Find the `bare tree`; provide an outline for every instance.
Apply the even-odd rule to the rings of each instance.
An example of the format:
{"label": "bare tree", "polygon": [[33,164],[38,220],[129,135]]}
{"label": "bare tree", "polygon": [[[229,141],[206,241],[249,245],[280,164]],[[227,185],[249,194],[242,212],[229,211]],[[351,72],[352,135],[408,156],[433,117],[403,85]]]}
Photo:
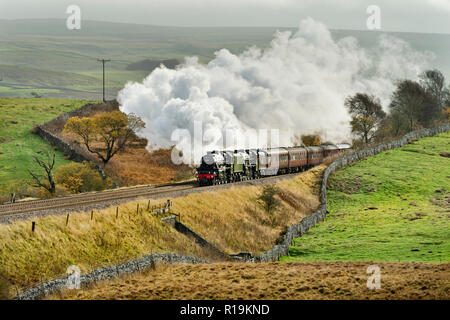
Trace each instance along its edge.
{"label": "bare tree", "polygon": [[382,109],[379,99],[374,96],[363,93],[358,93],[353,96],[346,97],[345,104],[352,118],[351,123],[352,133],[361,137],[362,141],[366,144],[372,140],[379,125],[381,120],[385,118],[386,114]]}
{"label": "bare tree", "polygon": [[43,168],[45,172],[45,176],[40,176],[34,173],[30,169],[28,171],[34,181],[34,184],[30,184],[34,187],[41,187],[48,191],[52,195],[54,195],[56,191],[55,183],[53,177],[53,170],[55,163],[55,153],[47,152],[47,157],[46,161],[42,160],[37,156],[33,156],[33,158],[38,165]]}
{"label": "bare tree", "polygon": [[420,83],[425,90],[430,94],[435,97],[441,109],[445,109],[450,94],[449,89],[445,87],[445,78],[443,74],[438,70],[434,69],[435,70],[428,70],[424,72],[420,76]]}
{"label": "bare tree", "polygon": [[416,124],[426,127],[432,125],[434,121],[439,115],[439,105],[435,97],[417,82],[410,80],[403,80],[397,84],[397,88],[392,97],[390,106],[389,106],[391,113],[396,113],[404,117],[407,123],[408,131],[414,130]]}

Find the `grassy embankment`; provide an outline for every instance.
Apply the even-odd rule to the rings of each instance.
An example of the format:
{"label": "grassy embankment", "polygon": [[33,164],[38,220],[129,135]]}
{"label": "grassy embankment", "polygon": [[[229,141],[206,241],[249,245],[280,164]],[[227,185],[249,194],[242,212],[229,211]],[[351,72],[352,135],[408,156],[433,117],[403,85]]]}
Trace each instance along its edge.
{"label": "grassy embankment", "polygon": [[[0,225],[0,274],[12,284],[23,287],[64,274],[68,266],[76,264],[85,272],[97,267],[115,264],[122,261],[130,260],[151,252],[169,252],[201,256],[206,254],[184,236],[150,216],[146,211],[136,215],[136,204],[140,203],[141,208],[146,208],[146,199],[129,203],[120,206],[119,219],[115,219],[115,207],[94,212],[94,220],[90,221],[90,212],[70,214],[69,226],[65,226],[66,216],[52,216],[36,219],[37,227],[35,234],[31,233],[31,221],[23,221],[15,222],[10,225]],[[278,195],[282,200],[280,209],[269,216],[255,201],[263,186],[230,187],[230,189],[204,192],[173,199],[173,211],[181,214],[181,221],[226,252],[233,253],[242,251],[261,252],[273,246],[286,226],[296,223],[315,209],[318,204],[318,184],[324,167],[318,167],[294,178],[276,183],[283,190],[290,189]],[[166,199],[152,201],[152,204],[164,203]]]}
{"label": "grassy embankment", "polygon": [[136,213],[136,205],[121,205],[118,219],[114,208],[94,212],[93,221],[88,213],[75,213],[70,215],[68,224],[66,227],[66,216],[60,215],[36,219],[36,229],[34,234],[31,230],[31,221],[21,221],[15,222],[10,225],[0,225],[0,277],[7,280],[10,285],[14,285],[20,288],[30,286],[39,282],[63,276],[70,265],[77,265],[84,273],[99,267],[127,261],[145,254],[170,252],[204,257],[206,253],[192,241],[146,212]]}
{"label": "grassy embankment", "polygon": [[154,270],[122,277],[115,280],[100,282],[82,290],[69,290],[54,294],[48,299],[200,299],[236,300],[241,299],[347,299],[450,299],[448,284],[448,270],[450,264],[396,263],[379,263],[383,271],[381,289],[369,290],[366,285],[368,276],[366,270],[370,263],[334,262],[330,263],[310,262],[291,262],[287,263],[232,264],[219,263],[214,264],[159,266]]}
{"label": "grassy embankment", "polygon": [[[0,98],[0,203],[2,195],[7,198],[10,191],[17,191],[22,188],[27,188],[25,180],[29,179],[28,169],[32,169],[36,172],[40,172],[41,168],[33,161],[32,156],[38,152],[45,156],[47,150],[52,150],[51,146],[45,141],[38,136],[31,133],[30,130],[35,125],[49,120],[61,114],[79,108],[90,101],[46,98],[37,99],[33,98],[24,99],[22,98]],[[69,162],[60,152],[56,152],[56,167]]]}
{"label": "grassy embankment", "polygon": [[329,178],[328,203],[330,213],[324,221],[312,228],[308,234],[296,239],[290,250],[290,256],[282,258],[282,261],[361,261],[426,262],[450,262],[450,159],[439,155],[450,150],[450,132],[432,137],[425,138],[401,148],[381,153],[338,171]]}

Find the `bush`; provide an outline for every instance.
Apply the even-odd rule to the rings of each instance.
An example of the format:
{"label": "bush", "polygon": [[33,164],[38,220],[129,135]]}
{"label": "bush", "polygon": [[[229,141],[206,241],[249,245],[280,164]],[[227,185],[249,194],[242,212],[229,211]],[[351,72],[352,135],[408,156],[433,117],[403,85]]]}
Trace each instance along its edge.
{"label": "bush", "polygon": [[321,138],[319,134],[310,134],[308,135],[302,135],[301,138],[302,142],[304,146],[320,146],[321,144]]}
{"label": "bush", "polygon": [[365,142],[361,139],[357,138],[358,139],[353,139],[352,142],[352,149],[358,150],[361,149],[365,148],[366,146]]}
{"label": "bush", "polygon": [[65,186],[60,184],[59,186],[58,184],[54,194],[52,194],[47,190],[46,189],[41,187],[42,188],[35,189],[34,195],[30,197],[44,199],[49,199],[55,197],[67,196],[74,193]]}
{"label": "bush", "polygon": [[10,203],[11,199],[11,194],[15,193],[15,199],[16,201],[20,199],[31,197],[36,198],[34,197],[39,197],[38,192],[39,191],[31,187],[24,181],[20,182],[12,183],[9,185],[3,185],[0,189],[0,204]]}
{"label": "bush", "polygon": [[270,185],[265,185],[262,192],[258,198],[257,198],[261,205],[268,214],[270,215],[281,205],[280,200],[275,197],[279,191],[277,187],[272,184],[268,184]]}
{"label": "bush", "polygon": [[299,135],[295,134],[295,135],[291,137],[291,142],[292,142],[294,146],[319,146],[322,144],[322,140],[320,134],[318,133],[312,133],[314,134],[309,134]]}
{"label": "bush", "polygon": [[55,179],[56,183],[66,190],[72,193],[77,193],[102,190],[111,187],[112,184],[110,179],[103,179],[97,170],[91,167],[91,165],[85,162],[81,163],[74,162],[61,166],[56,170]]}

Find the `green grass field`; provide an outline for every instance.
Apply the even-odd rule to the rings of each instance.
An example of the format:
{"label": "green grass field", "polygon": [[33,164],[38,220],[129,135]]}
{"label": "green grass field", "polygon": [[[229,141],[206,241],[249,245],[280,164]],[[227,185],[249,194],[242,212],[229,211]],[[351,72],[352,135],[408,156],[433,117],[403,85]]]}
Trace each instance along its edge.
{"label": "green grass field", "polygon": [[450,262],[450,159],[440,156],[439,152],[450,151],[450,132],[421,140],[398,149],[387,151],[361,161],[351,166],[335,172],[329,179],[328,196],[328,204],[330,213],[323,222],[318,223],[308,234],[294,240],[288,257],[283,257],[281,261],[355,261]]}
{"label": "green grass field", "polygon": [[[39,168],[32,159],[32,156],[39,152],[45,155],[47,150],[52,150],[49,144],[38,136],[31,133],[30,130],[33,126],[52,119],[59,115],[68,111],[76,109],[91,101],[44,98],[39,99],[35,98],[24,99],[20,98],[0,98],[0,196],[6,197],[12,189],[16,191],[25,185],[25,181],[29,179],[28,169],[32,169],[40,173]],[[59,151],[55,151],[56,155],[56,167],[68,162]]]}

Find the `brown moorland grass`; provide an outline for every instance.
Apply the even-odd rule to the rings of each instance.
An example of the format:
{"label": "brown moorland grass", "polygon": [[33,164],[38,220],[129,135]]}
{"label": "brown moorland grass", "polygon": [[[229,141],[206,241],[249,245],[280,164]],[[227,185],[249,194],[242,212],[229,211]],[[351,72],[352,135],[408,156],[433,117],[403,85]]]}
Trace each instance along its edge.
{"label": "brown moorland grass", "polygon": [[[173,211],[180,214],[182,222],[209,241],[227,253],[237,253],[243,251],[249,251],[255,254],[264,252],[273,246],[287,226],[298,223],[305,217],[313,212],[319,205],[318,197],[320,180],[325,166],[319,166],[312,169],[291,179],[275,182],[280,192],[275,196],[280,199],[281,205],[275,212],[268,214],[256,200],[262,190],[262,186],[232,186],[227,189],[190,194],[186,196],[173,199]],[[160,199],[156,204],[162,203],[166,200]],[[145,206],[145,201],[140,203]]]}
{"label": "brown moorland grass", "polygon": [[[21,288],[64,275],[68,266],[78,265],[84,273],[102,266],[111,265],[130,260],[151,252],[169,252],[208,258],[208,253],[197,246],[194,242],[152,216],[145,210],[140,214],[136,214],[136,206],[146,209],[147,200],[139,200],[119,205],[119,219],[115,217],[115,206],[94,212],[94,220],[90,221],[90,212],[71,214],[66,228],[66,216],[51,216],[32,220],[37,222],[36,233],[31,233],[31,221],[18,221],[8,225],[0,225],[0,277]],[[257,253],[267,250],[274,245],[287,226],[296,223],[315,210],[318,205],[318,185],[325,166],[320,166],[287,180],[277,182],[278,189],[290,191],[280,191],[281,207],[270,216],[257,204],[257,196],[261,193],[262,185],[254,186],[232,186],[228,189],[201,192],[173,199],[173,212],[181,214],[182,221],[209,241],[228,253],[247,251]],[[166,199],[152,200],[152,205],[164,203]]]}
{"label": "brown moorland grass", "polygon": [[[147,184],[156,184],[167,183],[177,181],[194,179],[193,169],[184,164],[178,165],[174,164],[171,159],[171,149],[161,149],[149,150],[146,148],[147,140],[141,139],[116,154],[107,164],[104,168],[105,172],[110,176],[121,186],[129,186]],[[74,134],[58,132],[55,134],[78,150],[87,158],[97,164],[102,165],[97,156],[87,151],[86,147],[80,143]],[[95,148],[103,146],[98,143],[91,143]]]}
{"label": "brown moorland grass", "polygon": [[381,270],[381,288],[377,290],[369,290],[366,285],[369,275],[366,271],[371,262],[335,262],[331,263],[319,262],[293,262],[291,263],[225,263],[190,265],[157,265],[156,269],[122,277],[114,280],[96,283],[85,289],[59,292],[46,298],[51,299],[221,299],[225,300],[250,299],[414,299],[450,299],[450,277],[449,272],[450,264],[400,263],[377,263]]}
{"label": "brown moorland grass", "polygon": [[140,148],[128,148],[123,152],[118,153],[106,166],[106,170],[112,172],[116,176],[119,184],[125,186],[129,186],[147,184],[157,184],[188,180],[194,179],[194,170],[186,165],[176,165],[171,162],[171,149],[161,149],[149,151],[142,147]]}

